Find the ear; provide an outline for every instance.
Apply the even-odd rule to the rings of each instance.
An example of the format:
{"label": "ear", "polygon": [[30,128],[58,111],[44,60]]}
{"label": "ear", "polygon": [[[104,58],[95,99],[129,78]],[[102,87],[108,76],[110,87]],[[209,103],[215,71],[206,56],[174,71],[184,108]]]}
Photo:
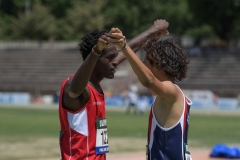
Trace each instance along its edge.
{"label": "ear", "polygon": [[151,70],[154,75],[158,73],[159,71],[159,69],[157,67],[153,66]]}
{"label": "ear", "polygon": [[158,67],[154,66],[155,70],[158,71],[160,70]]}

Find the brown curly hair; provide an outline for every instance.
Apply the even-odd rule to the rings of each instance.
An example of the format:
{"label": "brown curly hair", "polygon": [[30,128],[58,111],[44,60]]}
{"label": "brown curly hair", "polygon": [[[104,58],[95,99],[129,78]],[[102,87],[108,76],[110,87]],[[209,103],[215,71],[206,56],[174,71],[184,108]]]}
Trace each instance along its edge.
{"label": "brown curly hair", "polygon": [[164,70],[169,76],[174,77],[174,78],[176,82],[180,81],[186,77],[189,62],[187,53],[172,39],[171,38],[164,40],[158,41],[154,38],[153,38],[146,42],[146,43],[143,47],[143,48],[146,52],[146,57],[149,61],[151,65],[157,67],[155,68],[160,68]]}

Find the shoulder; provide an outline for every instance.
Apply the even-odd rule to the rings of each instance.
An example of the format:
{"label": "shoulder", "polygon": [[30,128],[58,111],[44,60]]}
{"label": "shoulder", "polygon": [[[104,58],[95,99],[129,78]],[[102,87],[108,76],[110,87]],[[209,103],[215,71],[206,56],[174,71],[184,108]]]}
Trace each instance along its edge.
{"label": "shoulder", "polygon": [[62,100],[63,106],[64,108],[72,111],[76,111],[80,109],[86,104],[90,97],[90,91],[88,86],[87,85],[81,95],[78,95],[80,96],[74,98],[71,96],[69,95],[71,94],[69,90],[69,87],[71,83],[72,79],[71,77],[66,83],[64,87],[63,95]]}

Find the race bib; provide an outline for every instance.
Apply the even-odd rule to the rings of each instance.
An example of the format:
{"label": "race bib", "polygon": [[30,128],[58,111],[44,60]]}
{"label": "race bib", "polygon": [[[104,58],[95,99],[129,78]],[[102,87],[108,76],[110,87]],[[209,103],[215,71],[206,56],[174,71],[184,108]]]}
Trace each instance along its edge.
{"label": "race bib", "polygon": [[188,147],[188,146],[185,142],[184,144],[184,150],[185,156],[185,160],[192,160]]}
{"label": "race bib", "polygon": [[148,158],[149,152],[148,145],[146,145],[146,160],[150,160]]}
{"label": "race bib", "polygon": [[107,125],[107,121],[106,118],[98,118],[96,121],[97,132],[96,135],[96,145],[95,150],[96,154],[103,154],[109,152],[108,141]]}

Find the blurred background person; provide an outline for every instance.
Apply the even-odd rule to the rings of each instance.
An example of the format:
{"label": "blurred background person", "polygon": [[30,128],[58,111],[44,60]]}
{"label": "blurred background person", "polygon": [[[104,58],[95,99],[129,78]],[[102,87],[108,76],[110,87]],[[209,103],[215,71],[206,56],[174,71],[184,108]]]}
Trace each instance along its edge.
{"label": "blurred background person", "polygon": [[133,111],[133,113],[137,114],[138,110],[137,104],[138,100],[138,90],[137,86],[133,85],[134,86],[131,86],[127,96],[127,107],[126,112],[128,115],[131,111],[132,109]]}
{"label": "blurred background person", "polygon": [[148,106],[149,108],[149,100],[147,96],[143,95],[144,96],[140,96],[137,104],[139,112],[141,115],[144,114],[147,108]]}

